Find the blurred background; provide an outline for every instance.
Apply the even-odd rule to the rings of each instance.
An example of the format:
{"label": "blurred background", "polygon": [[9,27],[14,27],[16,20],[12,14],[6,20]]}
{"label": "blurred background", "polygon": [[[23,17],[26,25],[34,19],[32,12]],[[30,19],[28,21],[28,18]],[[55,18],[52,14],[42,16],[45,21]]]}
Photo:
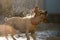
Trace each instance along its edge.
{"label": "blurred background", "polygon": [[48,21],[51,23],[60,23],[60,0],[0,0],[0,16],[10,16],[8,15],[12,16],[16,16],[14,15],[21,16],[20,13],[22,13],[22,11],[24,11],[28,10],[33,9],[36,4],[39,6],[40,10],[47,10],[48,14],[49,14],[48,17]]}

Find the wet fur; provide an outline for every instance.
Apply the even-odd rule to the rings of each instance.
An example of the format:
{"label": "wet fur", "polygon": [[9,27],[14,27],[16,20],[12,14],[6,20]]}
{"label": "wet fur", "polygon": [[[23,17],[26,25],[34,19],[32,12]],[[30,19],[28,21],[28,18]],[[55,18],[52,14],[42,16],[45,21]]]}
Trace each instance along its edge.
{"label": "wet fur", "polygon": [[[36,30],[36,26],[37,26],[38,23],[39,25],[39,23],[44,22],[46,21],[44,21],[47,17],[46,18],[47,14],[46,16],[45,12],[40,11],[42,12],[39,11],[36,11],[35,14],[35,16],[30,18],[26,18],[25,16],[25,18],[17,17],[8,18],[5,23],[5,25],[9,25],[13,27],[15,30],[19,30],[21,33],[24,32],[26,33],[27,40],[30,40],[29,35],[30,32],[31,34],[31,35],[33,38],[33,40],[36,40],[36,35],[35,34]],[[31,23],[31,18],[33,21],[37,21],[35,22],[37,23],[36,25],[34,25]],[[37,9],[36,7],[35,11]],[[12,34],[11,32],[12,36],[14,35]],[[8,35],[8,32],[7,33]]]}

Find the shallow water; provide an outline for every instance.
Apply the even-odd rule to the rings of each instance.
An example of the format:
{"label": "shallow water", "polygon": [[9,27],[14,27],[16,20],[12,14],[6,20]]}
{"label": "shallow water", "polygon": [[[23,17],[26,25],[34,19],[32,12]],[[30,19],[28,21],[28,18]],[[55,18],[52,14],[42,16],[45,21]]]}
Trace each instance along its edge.
{"label": "shallow water", "polygon": [[[60,40],[60,31],[51,31],[47,30],[49,31],[41,31],[43,32],[37,31],[36,34],[36,40]],[[26,40],[26,38],[25,34],[22,34],[21,37],[18,37],[17,35],[13,36],[17,39],[15,40]],[[5,40],[7,38],[3,37],[0,37],[0,40]],[[9,39],[12,40],[11,36],[9,36]],[[30,40],[33,40],[31,36],[30,35]]]}

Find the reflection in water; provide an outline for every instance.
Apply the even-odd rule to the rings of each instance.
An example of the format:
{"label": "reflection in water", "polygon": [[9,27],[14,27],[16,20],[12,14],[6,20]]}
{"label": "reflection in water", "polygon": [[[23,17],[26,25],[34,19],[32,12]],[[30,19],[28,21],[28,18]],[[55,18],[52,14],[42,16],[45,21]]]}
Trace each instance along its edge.
{"label": "reflection in water", "polygon": [[[36,39],[39,40],[47,40],[47,38],[49,38],[51,39],[51,37],[55,37],[56,40],[58,40],[60,39],[60,35],[60,31],[46,31],[38,32],[37,30],[36,35]],[[17,35],[13,36],[18,40],[26,40],[26,38],[25,34],[21,34],[21,37],[18,37]],[[5,40],[7,38],[3,37],[0,37],[0,40]],[[33,40],[31,36],[30,35],[30,40]],[[9,35],[9,39],[11,40],[11,37]],[[57,36],[57,39],[56,38]],[[49,40],[50,39],[48,39],[48,40]],[[52,40],[53,40],[53,39],[52,38]],[[58,39],[58,38],[59,38],[59,39]]]}
{"label": "reflection in water", "polygon": [[54,37],[60,37],[57,35],[60,35],[60,31],[45,31],[41,32],[36,32],[37,39],[47,40],[47,38]]}

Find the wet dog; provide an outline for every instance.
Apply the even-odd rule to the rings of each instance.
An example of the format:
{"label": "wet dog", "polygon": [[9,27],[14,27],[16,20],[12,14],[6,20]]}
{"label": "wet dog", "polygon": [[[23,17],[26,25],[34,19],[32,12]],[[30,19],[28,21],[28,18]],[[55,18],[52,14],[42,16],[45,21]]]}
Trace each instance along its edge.
{"label": "wet dog", "polygon": [[[9,25],[12,26],[15,30],[19,30],[21,33],[24,33],[25,32],[26,33],[27,40],[30,40],[30,38],[29,38],[29,33],[31,33],[31,36],[32,36],[33,40],[36,40],[36,35],[35,35],[35,32],[36,32],[36,27],[39,23],[41,23],[41,22],[47,22],[47,12],[46,11],[41,11],[39,10],[38,6],[35,7],[32,13],[32,15],[33,13],[35,14],[33,16],[29,18],[29,16],[21,18],[21,17],[12,17],[12,18],[8,18],[5,22],[6,25]],[[13,34],[12,34],[13,37]],[[8,32],[7,33],[8,34]],[[15,33],[13,32],[13,33]],[[12,30],[13,31],[13,30]]]}

